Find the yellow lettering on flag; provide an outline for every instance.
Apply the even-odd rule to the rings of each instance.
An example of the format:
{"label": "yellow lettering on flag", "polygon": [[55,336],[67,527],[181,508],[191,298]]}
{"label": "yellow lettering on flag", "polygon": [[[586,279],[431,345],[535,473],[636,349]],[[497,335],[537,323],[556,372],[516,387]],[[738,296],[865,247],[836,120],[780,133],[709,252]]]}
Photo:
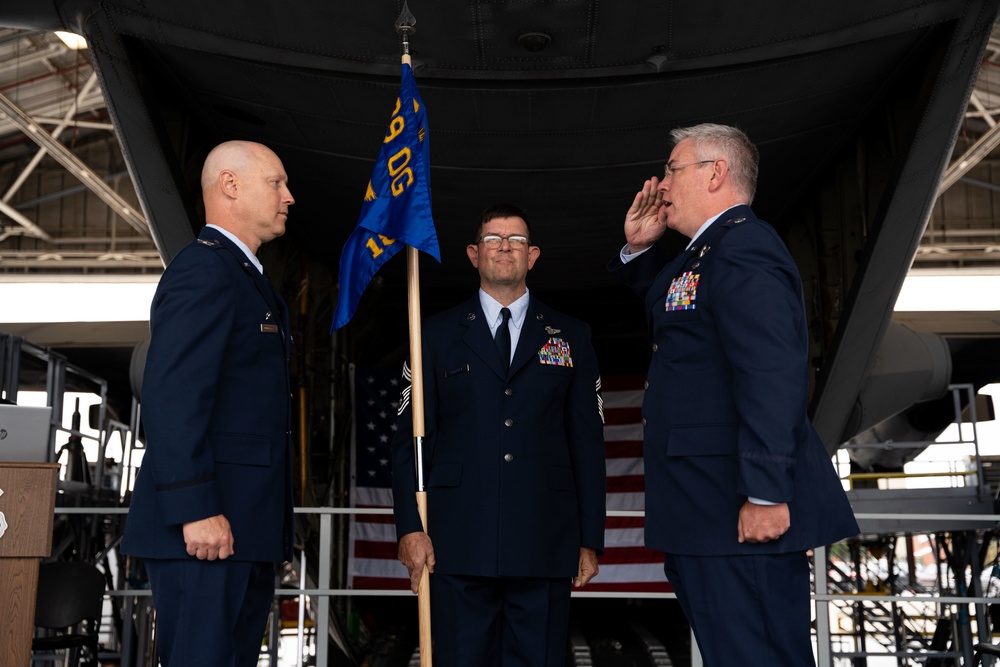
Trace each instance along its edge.
{"label": "yellow lettering on flag", "polygon": [[392,245],[395,241],[395,239],[379,234],[378,237],[382,242],[381,248],[374,237],[369,237],[366,242],[366,247],[371,251],[373,259],[376,258],[384,252],[384,246]]}
{"label": "yellow lettering on flag", "polygon": [[384,140],[384,143],[389,143],[398,136],[403,130],[405,126],[405,119],[401,116],[395,116],[391,118],[387,131],[387,134]]}

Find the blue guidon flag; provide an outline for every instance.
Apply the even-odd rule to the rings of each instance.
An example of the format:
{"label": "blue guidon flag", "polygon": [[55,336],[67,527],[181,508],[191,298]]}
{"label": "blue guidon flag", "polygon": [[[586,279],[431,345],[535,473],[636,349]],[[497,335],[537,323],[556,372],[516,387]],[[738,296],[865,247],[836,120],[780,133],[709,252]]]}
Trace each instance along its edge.
{"label": "blue guidon flag", "polygon": [[367,189],[357,227],[345,244],[339,266],[339,294],[330,333],[349,322],[367,285],[380,267],[406,244],[430,254],[440,263],[440,252],[431,210],[429,159],[429,136],[425,108],[419,94],[410,65],[403,63],[400,92]]}

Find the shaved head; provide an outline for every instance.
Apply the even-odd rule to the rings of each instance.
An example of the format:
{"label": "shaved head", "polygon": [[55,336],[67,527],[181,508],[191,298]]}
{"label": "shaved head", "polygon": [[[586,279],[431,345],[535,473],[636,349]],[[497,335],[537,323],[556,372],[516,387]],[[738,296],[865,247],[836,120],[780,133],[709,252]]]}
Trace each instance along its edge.
{"label": "shaved head", "polygon": [[272,150],[261,144],[248,141],[235,140],[221,143],[213,149],[206,158],[202,171],[201,184],[203,192],[207,192],[216,183],[221,172],[225,170],[229,170],[239,173],[244,170],[264,153],[273,154]]}
{"label": "shaved head", "polygon": [[260,245],[284,234],[289,205],[295,203],[287,187],[288,179],[280,159],[270,148],[255,142],[235,140],[217,145],[207,156],[203,168],[201,182],[207,222],[227,230],[239,237],[255,254]]}

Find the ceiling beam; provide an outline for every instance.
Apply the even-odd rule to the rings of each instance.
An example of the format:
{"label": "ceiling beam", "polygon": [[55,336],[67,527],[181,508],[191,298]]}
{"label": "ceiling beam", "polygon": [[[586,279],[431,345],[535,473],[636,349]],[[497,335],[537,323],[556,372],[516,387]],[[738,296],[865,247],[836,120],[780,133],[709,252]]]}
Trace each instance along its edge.
{"label": "ceiling beam", "polygon": [[0,92],[0,114],[4,115],[10,120],[28,137],[48,151],[50,155],[78,178],[114,211],[139,233],[148,238],[153,238],[145,218],[108,185],[67,148],[54,138],[4,95]]}
{"label": "ceiling beam", "polygon": [[[28,199],[22,199],[13,206],[18,210],[24,211],[40,204],[46,203],[77,194],[87,189],[83,183],[73,186]],[[104,182],[109,184],[120,178],[129,178],[128,171],[118,171],[120,172],[110,173],[102,178]],[[146,243],[147,239],[144,238],[139,240]]]}
{"label": "ceiling beam", "polygon": [[[65,105],[64,101],[55,101],[34,109],[32,116],[35,121],[40,124],[57,124],[59,120],[50,120],[51,116],[64,114]],[[78,106],[77,113],[82,114],[88,112],[98,114],[105,108],[105,104],[102,93],[98,90],[92,94]],[[0,114],[0,136],[20,130],[18,126],[12,122],[2,119],[4,115]]]}
{"label": "ceiling beam", "polygon": [[[110,122],[101,122],[78,120],[73,120],[66,126],[68,127],[103,130],[110,132],[114,132],[114,125]],[[41,117],[35,115],[34,118],[37,123],[44,125],[56,125],[62,121],[55,118]]]}
{"label": "ceiling beam", "polygon": [[948,166],[940,182],[937,193],[939,197],[949,188],[992,152],[1000,143],[1000,125],[994,125],[967,150],[963,155]]}
{"label": "ceiling beam", "polygon": [[992,115],[982,102],[974,89],[970,96],[970,104],[975,107],[979,114],[991,129],[997,124]]}
{"label": "ceiling beam", "polygon": [[26,269],[41,272],[45,271],[87,269],[120,270],[125,273],[140,269],[162,272],[163,268],[163,263],[160,257],[136,259],[127,261],[118,259],[99,259],[95,258],[87,259],[61,259],[54,256],[50,257],[21,259],[17,258],[8,258],[4,253],[3,262],[5,267],[15,269]]}
{"label": "ceiling beam", "polygon": [[43,49],[35,51],[30,53],[20,54],[13,58],[0,62],[0,73],[20,70],[33,63],[46,61],[51,58],[64,54],[68,48],[64,46],[53,43],[48,45]]}
{"label": "ceiling beam", "polygon": [[[0,212],[1,212],[23,227],[29,235],[48,241],[52,239],[49,234],[21,213],[3,201],[0,201]],[[10,235],[5,233],[4,238]]]}
{"label": "ceiling beam", "polygon": [[[97,73],[93,72],[77,95],[60,122],[51,132],[52,139],[57,141],[60,134],[68,125],[75,115],[80,103],[97,84]],[[39,149],[29,162],[22,170],[15,181],[2,198],[2,202],[9,203],[13,196],[37,166],[48,151],[46,147],[40,144]]]}

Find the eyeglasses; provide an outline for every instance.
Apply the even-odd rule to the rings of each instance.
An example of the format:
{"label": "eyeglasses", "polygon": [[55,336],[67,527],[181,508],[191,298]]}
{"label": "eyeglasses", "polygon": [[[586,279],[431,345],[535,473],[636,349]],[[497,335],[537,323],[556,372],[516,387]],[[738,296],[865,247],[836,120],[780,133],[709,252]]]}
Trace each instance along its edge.
{"label": "eyeglasses", "polygon": [[715,162],[717,160],[714,159],[710,160],[705,160],[697,161],[675,166],[671,166],[669,163],[664,166],[664,175],[663,180],[666,180],[670,178],[678,171],[689,166],[696,165],[706,164]]}
{"label": "eyeglasses", "polygon": [[522,235],[512,235],[508,236],[492,235],[484,235],[477,241],[482,243],[487,249],[494,250],[499,249],[502,245],[505,239],[512,249],[523,249],[527,247],[529,242],[527,237]]}

